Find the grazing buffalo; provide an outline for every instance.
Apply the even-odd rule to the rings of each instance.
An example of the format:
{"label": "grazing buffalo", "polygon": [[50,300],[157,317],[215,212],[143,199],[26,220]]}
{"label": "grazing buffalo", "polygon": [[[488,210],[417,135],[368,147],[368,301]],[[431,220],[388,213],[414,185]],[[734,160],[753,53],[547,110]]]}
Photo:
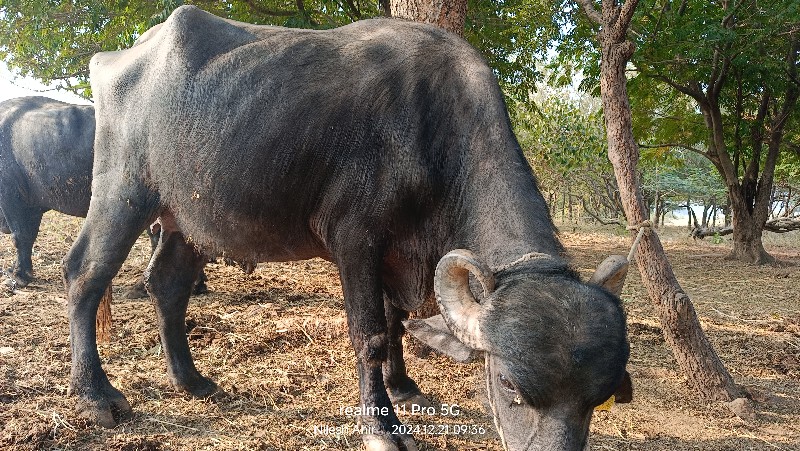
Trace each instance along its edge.
{"label": "grazing buffalo", "polygon": [[[332,30],[316,31],[252,25],[221,19],[189,5],[176,9],[165,23],[145,33],[132,49],[95,54],[90,67],[97,117],[92,203],[84,226],[64,261],[72,348],[71,386],[80,414],[110,428],[131,412],[130,404],[105,376],[96,349],[94,315],[104,289],[119,268],[140,231],[157,218],[163,228],[160,241],[146,273],[146,286],[155,303],[169,379],[175,387],[202,398],[218,391],[217,385],[197,372],[189,351],[184,320],[191,283],[207,255],[231,257],[243,262],[280,261],[323,257],[338,265],[351,340],[357,359],[364,442],[369,450],[417,449],[412,437],[394,433],[400,424],[391,402],[424,402],[417,385],[406,375],[401,343],[405,314],[436,294],[443,315],[405,323],[407,328],[429,344],[462,360],[485,354],[487,386],[497,428],[507,450],[578,450],[586,446],[592,410],[625,385],[628,353],[624,313],[616,296],[600,286],[583,283],[564,260],[547,208],[512,130],[498,83],[483,58],[462,39],[431,26],[389,19],[366,20]],[[597,280],[615,280],[612,273]]]}
{"label": "grazing buffalo", "polygon": [[[86,217],[91,199],[91,184],[95,122],[94,107],[89,105],[73,105],[48,98],[35,96],[15,98],[0,103],[0,231],[11,234],[17,253],[17,263],[8,271],[16,286],[24,287],[34,279],[31,257],[34,242],[37,237],[42,216],[46,211],[51,210],[78,217]],[[128,297],[147,296],[141,281],[127,293]],[[207,291],[202,277],[195,290],[199,292]]]}
{"label": "grazing buffalo", "polygon": [[0,222],[5,226],[2,231],[11,234],[17,253],[17,260],[9,275],[18,286],[25,286],[33,280],[31,255],[34,242],[37,237],[42,216],[47,210],[54,210],[73,216],[85,217],[89,208],[95,124],[94,107],[86,105],[72,105],[44,97],[22,97],[0,102]]}

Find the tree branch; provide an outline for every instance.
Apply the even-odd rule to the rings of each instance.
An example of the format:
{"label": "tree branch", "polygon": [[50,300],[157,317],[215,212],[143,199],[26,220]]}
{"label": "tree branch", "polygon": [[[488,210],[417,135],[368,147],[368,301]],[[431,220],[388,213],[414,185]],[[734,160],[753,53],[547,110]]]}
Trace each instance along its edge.
{"label": "tree branch", "polygon": [[622,6],[620,10],[619,15],[614,26],[616,28],[619,30],[627,30],[629,27],[634,13],[638,5],[639,0],[627,0]]}
{"label": "tree branch", "polygon": [[728,235],[733,233],[733,226],[727,226],[725,227],[716,227],[706,228],[696,227],[691,230],[690,235],[694,240],[699,239],[703,239],[709,236],[723,236]]}
{"label": "tree branch", "polygon": [[576,0],[577,2],[582,8],[589,19],[594,23],[598,25],[603,25],[602,15],[596,8],[592,0]]}
{"label": "tree branch", "polygon": [[682,0],[681,4],[678,11],[678,16],[682,17],[685,13],[687,6],[687,0]]}
{"label": "tree branch", "polygon": [[642,144],[644,143],[637,143],[638,147],[643,148],[654,148],[669,147],[673,147],[682,148],[702,155],[708,157],[707,152],[701,149],[694,147],[678,143],[664,143],[652,145]]}
{"label": "tree branch", "polygon": [[757,181],[761,162],[761,152],[763,148],[764,132],[764,124],[771,97],[769,89],[764,89],[757,113],[751,129],[751,145],[752,157],[750,162],[746,167],[743,179],[743,183],[748,180],[753,181]]}
{"label": "tree branch", "polygon": [[782,133],[784,127],[794,108],[800,94],[800,90],[798,86],[795,82],[797,79],[797,64],[798,52],[800,52],[800,38],[796,33],[792,38],[786,58],[788,84],[784,96],[784,101],[780,113],[773,119],[771,127],[773,134],[777,131]]}
{"label": "tree branch", "polygon": [[570,197],[576,197],[580,198],[582,206],[584,211],[588,214],[594,219],[603,225],[613,225],[626,226],[627,223],[619,219],[604,219],[590,209],[586,203],[586,199],[584,197],[573,194],[569,194]]}
{"label": "tree branch", "polygon": [[665,83],[666,83],[678,91],[690,97],[691,97],[699,103],[704,103],[707,101],[702,91],[695,86],[687,85],[687,86],[679,84],[671,79],[663,75],[656,74],[650,76]]}
{"label": "tree branch", "polygon": [[724,85],[730,70],[731,64],[731,58],[726,54],[731,48],[731,44],[727,44],[724,49],[715,48],[714,53],[712,67],[712,72],[709,80],[708,97],[716,102]]}
{"label": "tree branch", "polygon": [[[775,233],[785,233],[797,230],[800,230],[800,217],[790,218],[782,217],[768,220],[763,226],[763,230]],[[695,239],[699,238],[702,239],[709,236],[717,235],[722,236],[732,234],[734,229],[730,226],[725,227],[703,228],[694,228],[689,235]]]}
{"label": "tree branch", "polygon": [[359,20],[363,17],[360,11],[353,1],[354,0],[345,0],[345,2],[352,12],[352,14],[348,13],[348,17],[349,16],[354,20]]}

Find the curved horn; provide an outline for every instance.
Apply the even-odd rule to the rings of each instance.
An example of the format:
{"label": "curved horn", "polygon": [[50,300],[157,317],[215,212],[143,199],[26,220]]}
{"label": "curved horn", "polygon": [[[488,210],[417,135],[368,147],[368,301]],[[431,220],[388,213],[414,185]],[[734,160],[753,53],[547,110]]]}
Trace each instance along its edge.
{"label": "curved horn", "polygon": [[434,281],[434,287],[438,304],[445,322],[452,332],[462,343],[476,350],[488,350],[489,344],[482,332],[481,323],[485,315],[485,308],[475,298],[469,288],[469,273],[473,274],[481,284],[487,297],[494,290],[495,284],[494,276],[491,270],[470,251],[462,249],[458,249],[450,252],[441,259],[437,266]]}

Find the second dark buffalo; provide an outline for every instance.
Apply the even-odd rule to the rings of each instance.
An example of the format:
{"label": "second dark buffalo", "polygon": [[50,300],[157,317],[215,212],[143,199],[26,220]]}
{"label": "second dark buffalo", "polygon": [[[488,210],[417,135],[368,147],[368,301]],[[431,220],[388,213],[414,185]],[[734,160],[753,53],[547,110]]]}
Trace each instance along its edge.
{"label": "second dark buffalo", "polygon": [[[38,234],[43,214],[51,209],[71,216],[86,217],[90,205],[95,123],[94,107],[90,105],[75,105],[40,96],[13,98],[0,103],[0,231],[11,235],[17,251],[17,260],[7,273],[17,287],[27,286],[33,280],[32,249]],[[126,293],[126,297],[133,298],[147,296],[142,279]],[[194,291],[198,293],[207,291],[202,276]],[[151,243],[155,249],[158,237],[151,235]]]}

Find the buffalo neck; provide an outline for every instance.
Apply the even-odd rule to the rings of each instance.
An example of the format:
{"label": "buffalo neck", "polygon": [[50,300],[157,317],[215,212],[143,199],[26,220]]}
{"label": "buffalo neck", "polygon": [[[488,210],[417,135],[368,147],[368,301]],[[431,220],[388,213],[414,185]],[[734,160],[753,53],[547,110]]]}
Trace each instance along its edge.
{"label": "buffalo neck", "polygon": [[455,203],[462,219],[462,227],[453,231],[452,246],[471,249],[491,267],[499,267],[509,263],[528,253],[535,252],[561,257],[564,250],[556,235],[556,230],[550,217],[549,210],[538,188],[536,180],[508,124],[489,131],[496,138],[482,142],[503,144],[489,149],[476,145],[469,154],[470,163],[463,166],[463,174],[458,178]]}

